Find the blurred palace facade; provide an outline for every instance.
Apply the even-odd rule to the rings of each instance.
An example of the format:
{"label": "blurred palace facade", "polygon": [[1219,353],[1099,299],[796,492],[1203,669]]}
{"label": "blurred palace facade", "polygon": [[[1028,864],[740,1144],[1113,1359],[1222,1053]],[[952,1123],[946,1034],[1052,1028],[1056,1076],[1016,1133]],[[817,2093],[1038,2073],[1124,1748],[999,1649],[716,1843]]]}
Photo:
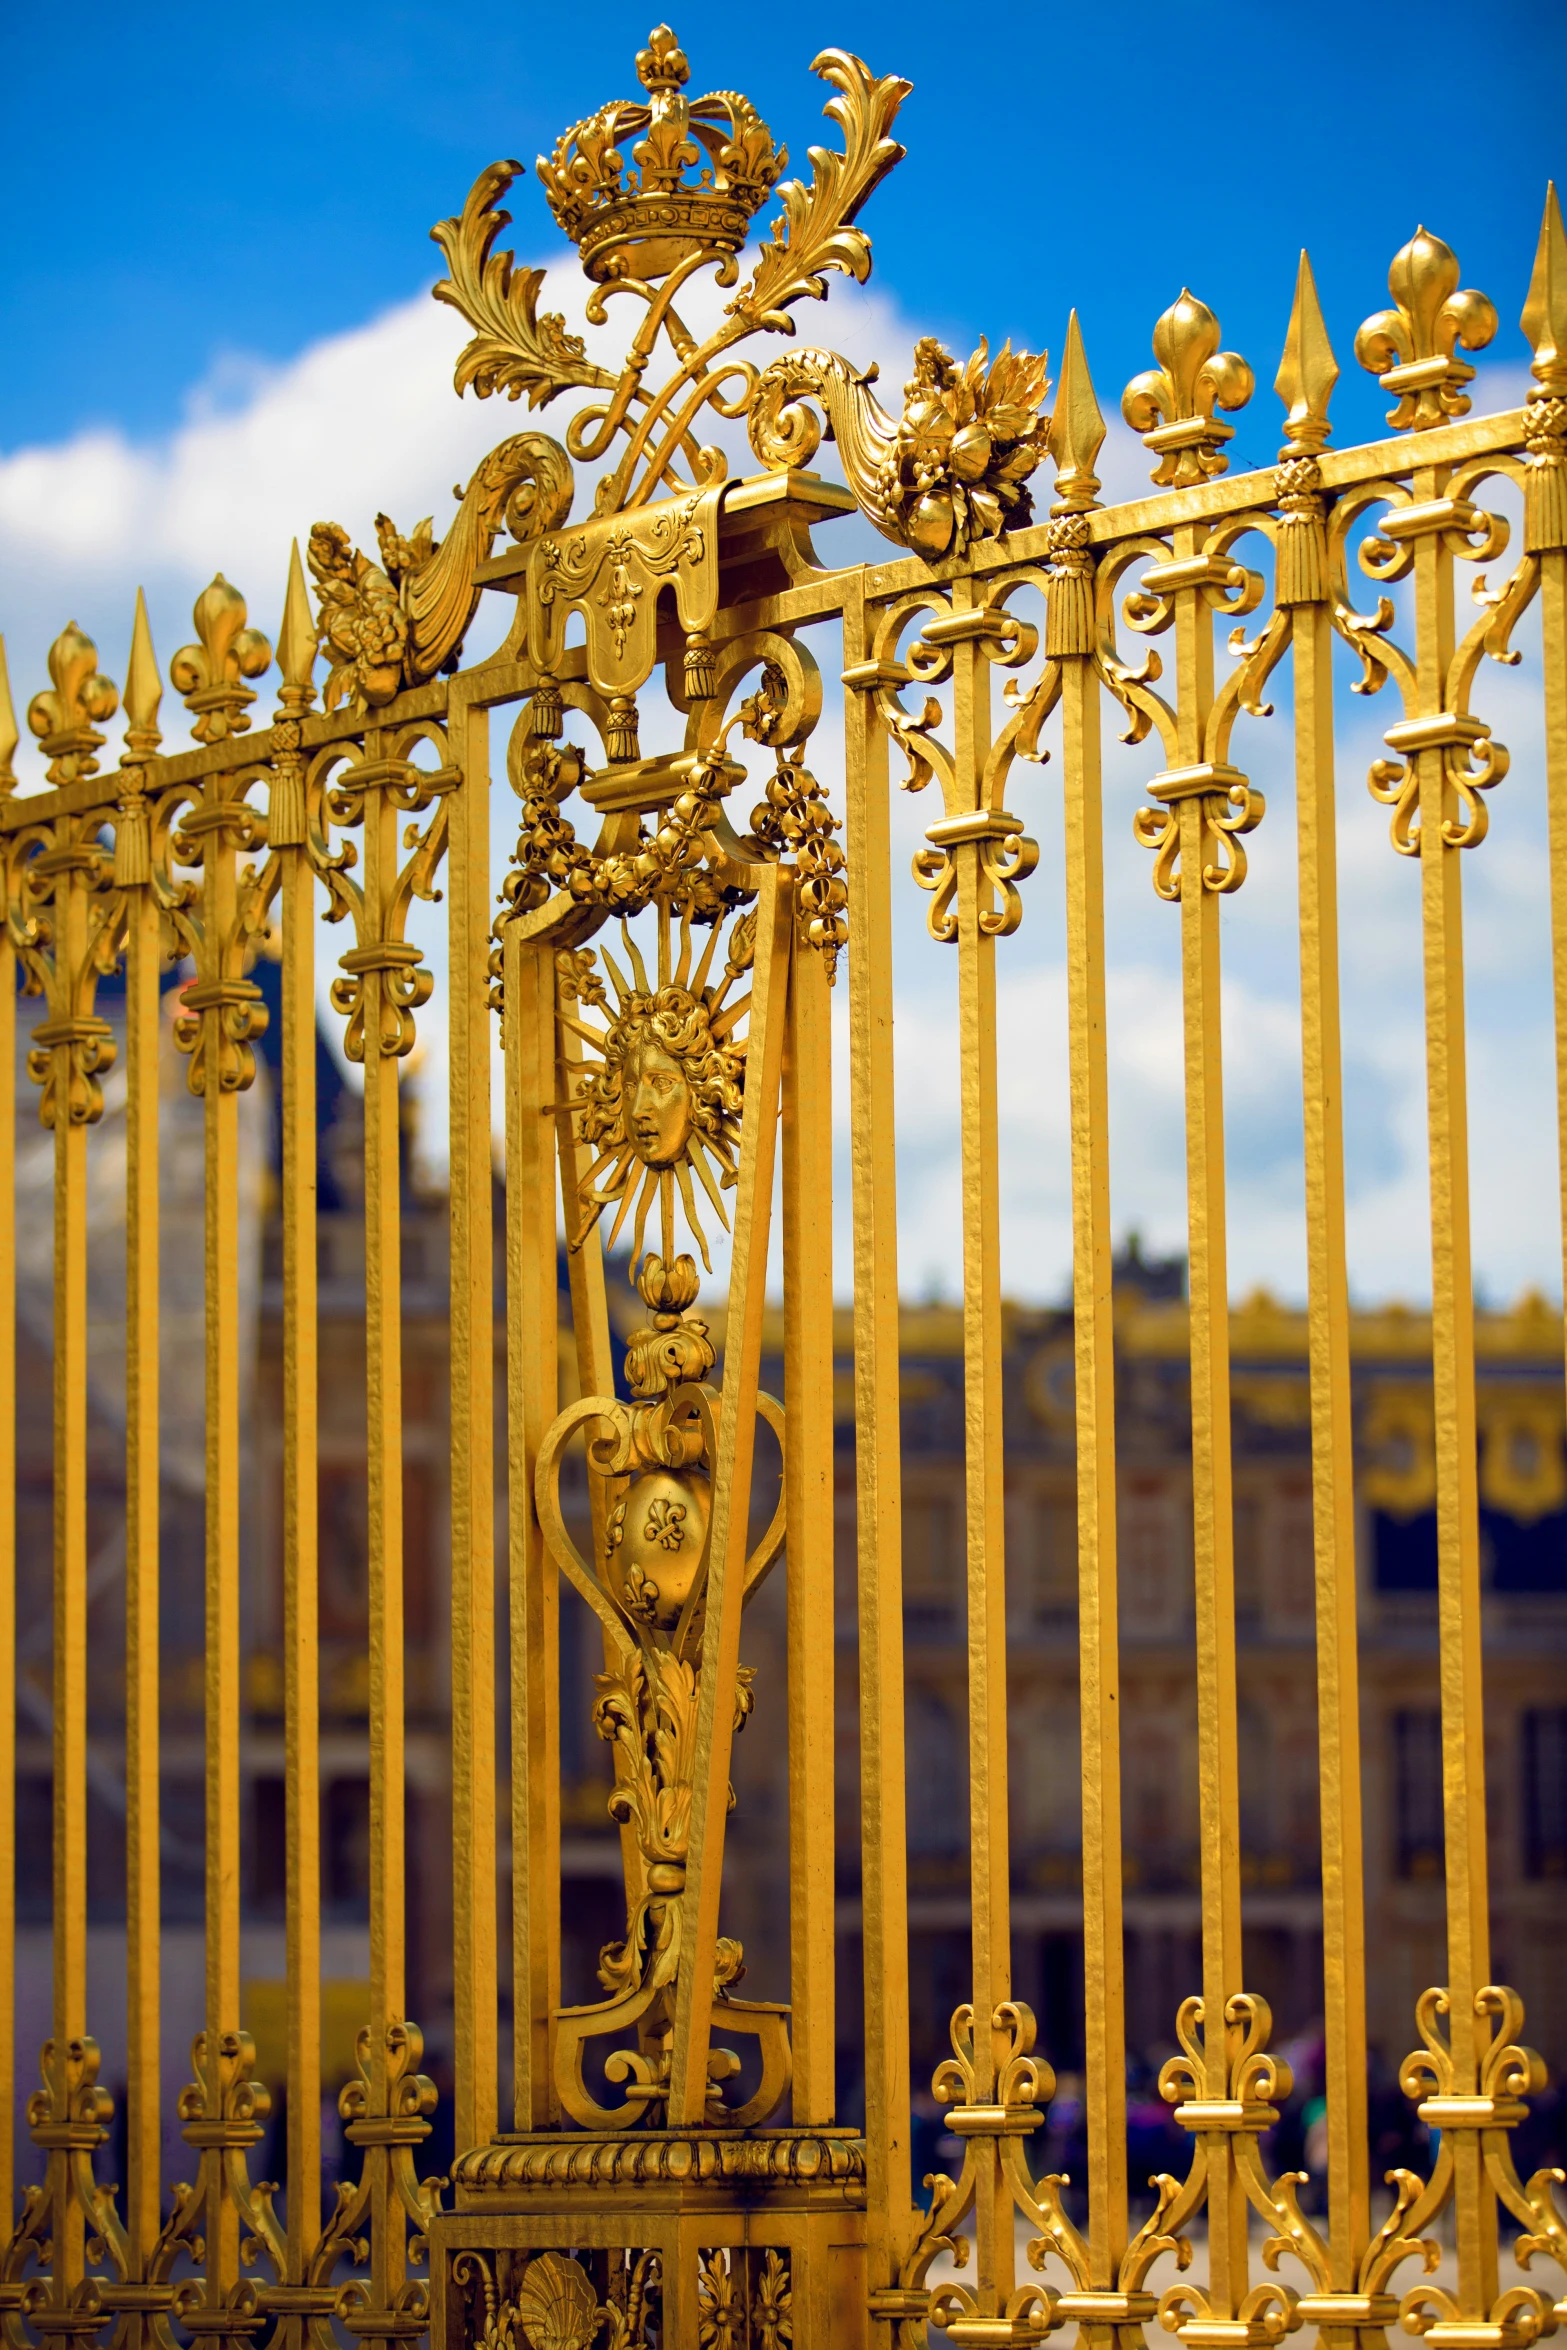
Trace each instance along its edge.
{"label": "blurred palace facade", "polygon": [[[1534,2039],[1557,2071],[1567,2061],[1567,1436],[1560,1313],[1535,1296],[1478,1316],[1480,1461],[1485,1556],[1489,1797],[1498,1978],[1516,1984]],[[1187,1326],[1181,1263],[1147,1261],[1132,1242],[1116,1264],[1128,2040],[1142,2059],[1168,2047],[1178,2001],[1199,1982]],[[1428,1321],[1399,1306],[1357,1314],[1354,1323],[1371,2038],[1395,2066],[1412,2039],[1414,2000],[1443,1975],[1435,1502]],[[1321,2006],[1315,1648],[1305,1317],[1258,1293],[1232,1313],[1247,1981],[1273,2002],[1280,2038],[1308,2039]],[[1068,1312],[1009,1309],[1004,1330],[1016,1992],[1034,2005],[1055,2063],[1069,2073],[1082,2046],[1072,1331]],[[362,1167],[359,1102],[322,1046],[320,1096],[320,1667],[323,1706],[324,1963],[328,2063],[345,2076],[367,1968],[367,1626]],[[956,1306],[910,1305],[902,1316],[907,1754],[915,2047],[929,2067],[967,1980],[961,1317]],[[419,1187],[410,1152],[403,1228],[411,2013],[422,2022],[438,2080],[450,2026],[449,1687],[446,1202]],[[280,2071],[283,1969],[281,1237],[270,1178],[270,1110],[259,1088],[251,1131],[255,1271],[248,1657],[245,1973],[264,2072]],[[201,1505],[197,1440],[173,1426],[164,1456],[164,1895],[167,1998],[201,1980]],[[24,1676],[19,1727],[21,2046],[45,2036],[49,1899],[49,1317],[23,1301],[20,1452]],[[725,1928],[744,1939],[750,1996],[787,1997],[783,1580],[775,1579],[746,1618],[757,1711],[737,1747]],[[562,1595],[562,1751],[568,1997],[594,1997],[594,1960],[624,1927],[607,1755],[590,1724],[599,1661],[585,1611]],[[859,2041],[854,1460],[850,1323],[838,1314],[839,2042],[848,2055]],[[113,1208],[96,1234],[92,1639],[99,1688],[117,1690],[123,1599],[116,1515],[123,1512],[121,1404],[116,1408]],[[123,2003],[123,1780],[113,1695],[94,1708],[93,1978]],[[179,1245],[179,1149],[167,1150],[164,1282],[199,1329],[199,1248]],[[164,1098],[173,1141],[184,1131],[183,1063]],[[622,1330],[640,1310],[620,1274],[611,1297]],[[759,1464],[757,1507],[770,1509],[776,1454]],[[497,1607],[505,1606],[503,1497],[498,1511]],[[781,1393],[780,1328],[764,1383]],[[496,1359],[503,1371],[504,1298],[496,1296]],[[193,1105],[198,1230],[200,1105]],[[507,1853],[498,1854],[498,1897],[507,1900]]]}

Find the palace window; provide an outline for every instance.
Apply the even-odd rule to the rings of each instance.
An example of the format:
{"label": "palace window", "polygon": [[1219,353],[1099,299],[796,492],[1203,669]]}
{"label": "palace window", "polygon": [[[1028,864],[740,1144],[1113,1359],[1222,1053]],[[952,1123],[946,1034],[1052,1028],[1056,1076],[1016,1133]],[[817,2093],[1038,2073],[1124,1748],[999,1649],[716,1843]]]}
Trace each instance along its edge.
{"label": "palace window", "polygon": [[1440,1713],[1433,1709],[1400,1711],[1393,1716],[1393,1744],[1396,1866],[1399,1876],[1408,1879],[1440,1878],[1444,1865],[1444,1831],[1442,1793],[1442,1737]]}
{"label": "palace window", "polygon": [[1524,1866],[1526,1876],[1537,1879],[1567,1878],[1567,1708],[1528,1709],[1521,1716]]}

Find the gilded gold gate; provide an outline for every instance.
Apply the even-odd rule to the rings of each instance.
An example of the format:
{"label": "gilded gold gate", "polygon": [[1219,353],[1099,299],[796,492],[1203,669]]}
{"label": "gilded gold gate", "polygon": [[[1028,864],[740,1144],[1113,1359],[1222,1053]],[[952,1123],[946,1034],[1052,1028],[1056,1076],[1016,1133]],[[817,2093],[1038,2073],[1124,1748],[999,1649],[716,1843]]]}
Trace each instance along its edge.
{"label": "gilded gold gate", "polygon": [[[748,102],[684,95],[688,65],[665,27],[637,59],[640,98],[606,107],[539,163],[557,225],[581,250],[595,329],[631,296],[640,323],[603,366],[496,244],[516,164],[477,181],[436,235],[463,315],[458,388],[539,405],[585,391],[565,439],[507,438],[480,466],[440,544],[382,522],[379,564],[332,523],[294,557],[270,725],[252,723],[274,655],[220,574],[171,666],[195,748],[164,754],[163,689],[139,603],[118,767],[102,769],[117,690],[68,626],[28,717],[48,789],[18,796],[6,700],[0,1088],[14,1087],[19,996],[42,999],[23,1043],[53,1144],[53,2027],[28,2112],[45,2173],[19,2203],[0,2286],[11,2341],[414,2341],[576,2349],[1141,2339],[1155,2318],[1194,2350],[1267,2343],[1305,2325],[1340,2350],[1399,2321],[1447,2350],[1514,2350],[1555,2329],[1550,2290],[1499,2272],[1499,2205],[1518,2250],[1567,2257],[1567,2232],[1545,2170],[1521,2182],[1509,2136],[1543,2083],[1519,2001],[1490,1980],[1460,852],[1479,848],[1508,755],[1473,709],[1484,662],[1538,600],[1541,618],[1559,1055],[1567,1055],[1567,245],[1553,192],[1522,326],[1534,355],[1525,405],[1475,417],[1465,387],[1497,328],[1449,249],[1418,230],[1355,343],[1391,400],[1392,438],[1331,447],[1336,365],[1303,257],[1277,387],[1285,424],[1277,463],[1227,472],[1225,418],[1252,397],[1252,372],[1188,292],[1153,330],[1155,365],[1122,395],[1153,459],[1152,492],[1130,505],[1099,502],[1103,425],[1074,315],[1051,399],[1045,359],[919,346],[900,417],[828,349],[767,364],[834,271],[864,279],[871,247],[853,224],[900,152],[892,127],[907,85],[837,51],[818,60],[840,146],[813,151],[807,183]],[[1448,1960],[1401,2078],[1435,2136],[1429,2177],[1402,2168],[1374,2226],[1366,2123],[1366,1968],[1335,832],[1335,637],[1395,709],[1369,784],[1417,866],[1424,940]],[[1327,2039],[1327,2212],[1319,2227],[1263,2141],[1289,2092],[1244,1972],[1219,963],[1262,798],[1234,762],[1276,669],[1294,705]],[[1137,836],[1181,930],[1201,1862],[1201,1976],[1158,2084],[1191,2146],[1148,2218],[1128,2215],[1100,718],[1106,696],[1149,748]],[[1054,2083],[1033,2015],[1012,1997],[995,964],[1042,861],[1065,885],[1077,1426],[1087,2223],[1028,2153]],[[913,874],[952,946],[961,1051],[971,1984],[934,2086],[963,2157],[919,2206],[911,2169],[890,799],[893,759],[939,803]],[[363,1072],[370,1975],[342,2175],[323,2178],[315,1056],[317,909],[350,941],[330,985]],[[449,1019],[454,2163],[424,2176],[435,2093],[407,2012],[400,1072],[442,985]],[[175,1034],[202,1117],[205,1273],[205,2008],[177,2112],[184,2167],[167,2176],[160,2054],[160,973],[188,957]],[[281,953],[287,2173],[253,2175],[269,2093],[241,1999],[241,1104],[268,1016],[254,962]],[[99,984],[121,969],[125,993],[126,2178],[104,2170],[112,2119],[88,2012],[88,1186],[114,1037]],[[835,2082],[831,989],[848,993],[865,2003],[864,2127],[837,2118]],[[789,2008],[739,1995],[740,1947],[720,1930],[731,1748],[751,1705],[744,1611],[770,1572],[787,1583]],[[624,1938],[605,1950],[597,1997],[561,1978],[559,1596],[562,1577],[604,1637],[594,1726],[614,1754]],[[0,1237],[0,1867],[13,1869],[17,1411],[14,1218]],[[510,1915],[496,1905],[498,1490],[505,1496]],[[504,1030],[504,1395],[496,1415],[490,1029]],[[1513,484],[1524,552],[1461,633],[1454,566],[1496,561],[1508,526],[1481,500]],[[1058,723],[1062,829],[1043,851],[1007,803]],[[631,1247],[644,1313],[617,1364],[606,1306],[604,1240]],[[824,568],[813,530],[857,508],[892,544],[869,566]],[[761,1390],[762,1323],[777,1178],[784,1394]],[[808,766],[824,666],[846,695],[842,776]],[[489,871],[492,757],[523,804],[498,898]],[[486,592],[516,618],[494,656],[464,664],[463,641]],[[1457,2282],[1404,2284],[1451,2209]],[[703,420],[743,421],[760,471],[734,480]],[[445,890],[450,944],[442,976],[407,920]],[[782,1450],[778,1510],[751,1507],[759,1424]],[[510,1935],[511,2105],[501,2111],[501,1935]],[[555,1275],[563,1215],[575,1361],[563,1379]],[[1206,2223],[1196,2282],[1149,2280]],[[16,1921],[0,1910],[0,1998],[13,2011]],[[775,186],[780,209],[747,277],[738,259]],[[675,307],[716,273],[704,338]],[[596,480],[591,515],[571,521],[575,463]],[[13,1196],[16,1136],[0,1119],[0,1191]],[[811,471],[825,425],[848,486]],[[681,747],[643,754],[650,710]]]}

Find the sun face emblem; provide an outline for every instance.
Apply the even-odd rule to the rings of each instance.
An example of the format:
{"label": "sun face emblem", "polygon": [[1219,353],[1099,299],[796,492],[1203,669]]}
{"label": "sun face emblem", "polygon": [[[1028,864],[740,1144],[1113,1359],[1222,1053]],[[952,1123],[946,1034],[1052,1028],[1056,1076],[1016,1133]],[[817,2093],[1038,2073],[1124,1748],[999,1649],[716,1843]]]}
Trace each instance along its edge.
{"label": "sun face emblem", "polygon": [[[579,1188],[582,1217],[572,1243],[578,1247],[606,1208],[615,1210],[607,1244],[613,1247],[630,1215],[634,1261],[641,1258],[648,1214],[658,1199],[664,1257],[672,1259],[675,1187],[705,1265],[712,1265],[692,1179],[693,1171],[721,1225],[730,1224],[722,1193],[736,1182],[746,1045],[734,1034],[749,1005],[749,995],[728,999],[754,954],[754,917],[741,917],[730,931],[728,957],[716,984],[710,978],[722,926],[714,929],[693,968],[694,940],[689,922],[681,921],[676,955],[669,908],[659,905],[658,980],[650,979],[640,948],[622,923],[629,978],[606,947],[600,957],[615,999],[612,1007],[591,950],[565,951],[558,958],[563,1029],[598,1059],[582,1068],[571,1095],[581,1141],[598,1151]],[[580,1016],[590,1006],[611,1015],[601,1028]]]}

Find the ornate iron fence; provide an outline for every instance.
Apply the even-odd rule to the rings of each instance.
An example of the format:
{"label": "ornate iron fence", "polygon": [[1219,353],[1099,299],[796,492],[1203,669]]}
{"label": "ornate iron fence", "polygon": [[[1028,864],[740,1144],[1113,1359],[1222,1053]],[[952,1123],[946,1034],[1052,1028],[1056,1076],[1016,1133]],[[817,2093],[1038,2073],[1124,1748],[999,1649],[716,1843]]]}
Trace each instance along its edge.
{"label": "ornate iron fence", "polygon": [[[642,93],[562,139],[538,170],[602,326],[615,296],[642,306],[626,356],[602,366],[495,245],[517,166],[486,171],[436,236],[473,331],[458,390],[529,400],[586,391],[564,443],[523,432],[480,465],[440,545],[382,524],[379,564],[320,523],[308,546],[318,614],[296,549],[277,648],[277,706],[252,725],[273,652],[221,576],[170,671],[195,747],[159,750],[162,694],[139,603],[118,768],[101,770],[117,690],[70,626],[27,713],[49,787],[1,805],[0,1092],[12,1082],[19,990],[42,997],[27,1062],[54,1140],[53,2029],[29,2112],[45,2182],[25,2194],[5,2258],[0,2303],[15,2342],[414,2339],[571,2349],[1027,2341],[1128,2345],[1157,2317],[1194,2350],[1273,2342],[1301,2324],[1336,2346],[1401,2319],[1448,2350],[1515,2350],[1565,2313],[1498,2270],[1498,2204],[1519,2223],[1521,2261],[1567,2240],[1550,2183],[1519,2181],[1509,2135],[1543,2078],[1489,1949],[1461,897],[1508,756],[1472,706],[1484,660],[1538,600],[1542,625],[1559,1051],[1567,1055],[1567,246],[1553,193],[1523,319],[1535,382],[1522,408],[1472,417],[1463,354],[1495,331],[1493,307],[1422,229],[1355,354],[1393,400],[1391,439],[1337,451],[1328,424],[1336,367],[1304,258],[1278,379],[1286,437],[1276,465],[1228,473],[1226,417],[1252,396],[1252,372],[1185,292],[1153,329],[1157,363],[1122,398],[1155,461],[1152,495],[1106,508],[1095,459],[1105,438],[1074,317],[1050,410],[1045,360],[920,346],[900,417],[829,350],[748,353],[836,272],[865,278],[859,210],[900,155],[893,120],[908,85],[830,51],[819,60],[841,144],[778,189],[777,221],[741,284],[738,254],[786,159],[742,98],[687,99],[687,63],[666,28],[637,59]],[[1367,2131],[1356,1617],[1335,874],[1335,637],[1396,709],[1371,792],[1391,809],[1392,849],[1419,862],[1430,1126],[1448,1979],[1420,2001],[1403,2073],[1434,2136],[1431,2176],[1401,2170],[1375,2227]],[[1243,1974],[1219,979],[1224,901],[1242,886],[1262,798],[1234,762],[1272,672],[1287,668],[1294,708],[1327,2027],[1327,2217],[1305,2214],[1263,2150],[1288,2069]],[[1191,2147],[1134,2228],[1127,2185],[1100,723],[1106,696],[1147,747],[1152,892],[1180,923],[1189,1234],[1203,1965],[1159,2085]],[[1068,921],[1082,1744],[1087,2223],[1027,2151],[1053,2089],[1032,2014],[1010,1995],[995,963],[1041,851],[1007,808],[1018,767],[1060,716],[1060,875]],[[889,795],[937,788],[915,877],[953,948],[961,1069],[972,1983],[934,2087],[964,2148],[925,2211],[911,2180]],[[353,2176],[322,2180],[314,1039],[318,892],[350,940],[331,996],[364,1075],[371,1979],[356,2079],[342,2095]],[[399,1079],[435,982],[406,924],[441,875],[449,910],[454,2166],[421,2177],[434,2094],[406,2011]],[[240,1993],[240,1103],[267,1009],[250,973],[269,929],[281,936],[288,2161],[281,2193],[251,2175],[267,2105]],[[160,973],[188,956],[177,1034],[205,1133],[205,2009],[177,2114],[189,2161],[166,2180],[160,2061],[158,1127]],[[109,2106],[87,2009],[87,1202],[93,1131],[115,1046],[99,980],[123,967],[126,1100],[126,2180],[103,2177]],[[847,985],[850,1091],[865,2001],[864,2128],[834,2112],[830,992]],[[719,1930],[731,1743],[751,1705],[746,1603],[770,1571],[787,1580],[790,2009],[740,1996],[741,1953]],[[559,1580],[598,1618],[605,1643],[594,1725],[613,1750],[627,1924],[598,1998],[560,1979]],[[14,1224],[0,1241],[0,1868],[10,1871],[15,1554]],[[508,1500],[511,1918],[498,1916],[495,1560],[497,1483]],[[490,1028],[504,1024],[506,1384],[495,1459]],[[1481,501],[1495,482],[1521,490],[1523,554],[1460,633],[1454,567],[1500,557],[1506,524]],[[630,1239],[646,1318],[616,1389],[600,1236]],[[825,791],[806,763],[823,686],[810,632],[846,688],[844,773]],[[782,1205],[782,1404],[759,1391],[775,1173]],[[857,508],[894,544],[869,566],[823,568],[815,523]],[[523,805],[497,915],[488,856],[492,742]],[[1457,2285],[1395,2287],[1445,2205],[1456,2213]],[[568,1224],[578,1400],[561,1409],[556,1214]],[[782,1446],[783,1498],[761,1530],[749,1507],[758,1423]],[[732,1234],[721,1367],[698,1309],[720,1227]],[[762,471],[731,480],[703,415],[744,422]],[[1202,2281],[1149,2289],[1199,2214],[1208,2230]],[[516,600],[492,657],[463,663],[485,594]],[[662,694],[683,747],[643,756],[638,697]],[[513,2104],[503,2115],[499,1935],[509,1929]],[[675,306],[715,271],[726,301],[704,339]],[[591,1511],[563,1505],[562,1466],[584,1450]],[[15,1914],[0,1909],[0,1999],[14,1996]],[[574,462],[599,468],[592,514],[571,521]],[[826,421],[848,486],[809,468]],[[0,1119],[0,1194],[11,1195],[15,1139]]]}

